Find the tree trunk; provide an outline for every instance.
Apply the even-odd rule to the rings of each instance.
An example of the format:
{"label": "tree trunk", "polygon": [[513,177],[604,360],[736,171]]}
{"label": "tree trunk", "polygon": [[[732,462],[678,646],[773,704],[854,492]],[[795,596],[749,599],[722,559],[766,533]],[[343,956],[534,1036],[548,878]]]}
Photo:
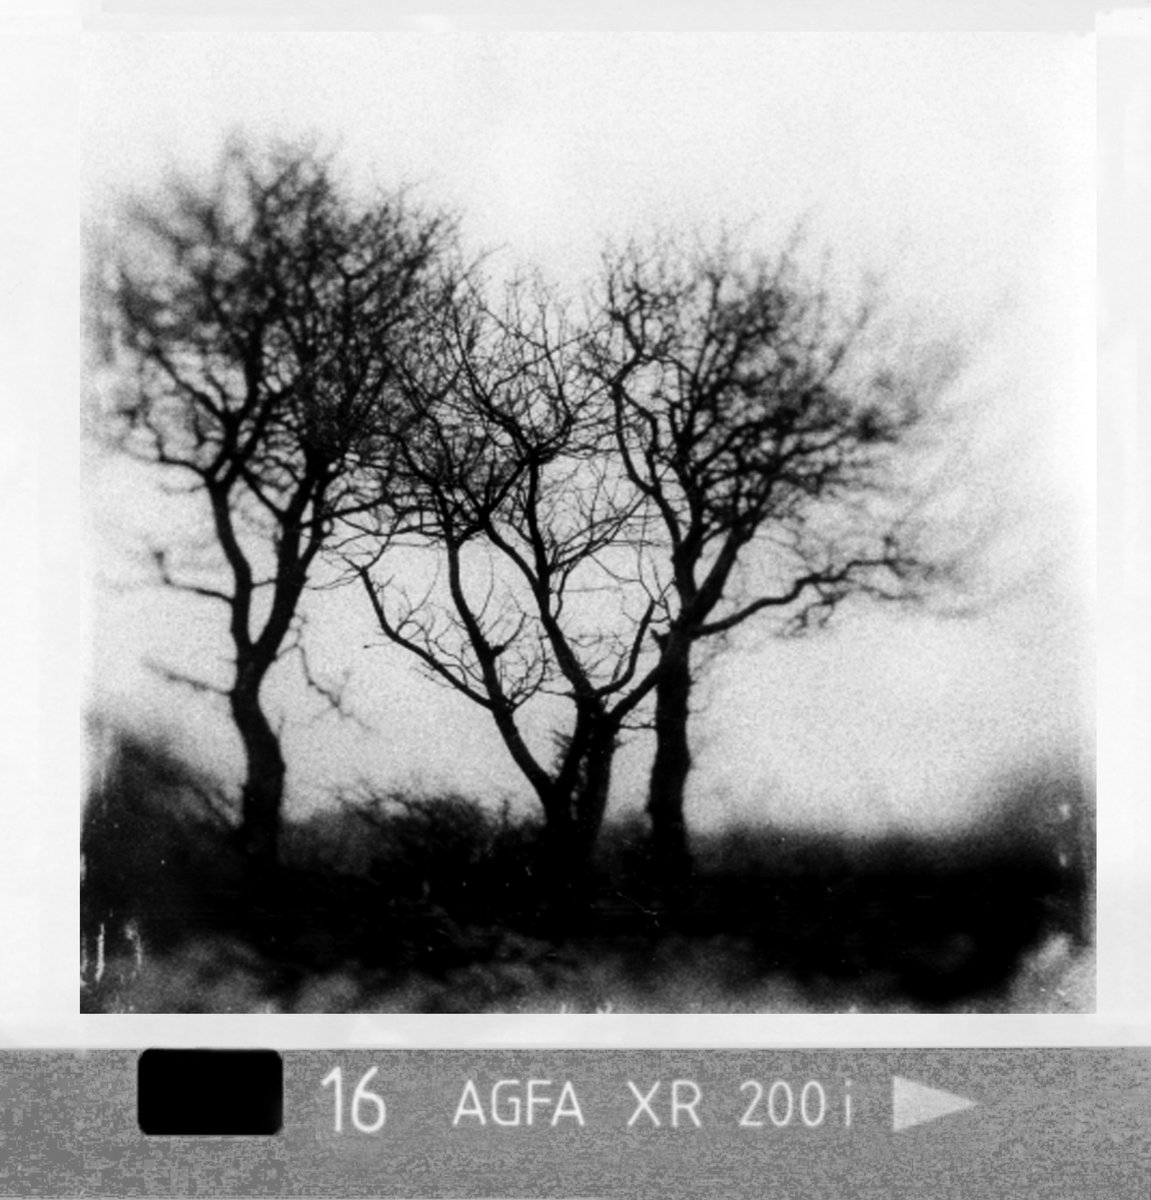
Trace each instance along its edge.
{"label": "tree trunk", "polygon": [[243,742],[246,761],[246,775],[242,796],[242,821],[240,840],[250,878],[265,882],[273,877],[278,863],[280,827],[286,768],[279,741],[262,708],[259,697],[260,679],[235,686],[230,696],[231,715]]}
{"label": "tree trunk", "polygon": [[590,866],[591,859],[602,826],[609,795],[614,754],[617,744],[615,726],[609,723],[594,728],[589,738],[574,805],[576,830],[586,868]]}
{"label": "tree trunk", "polygon": [[583,850],[572,815],[570,801],[561,804],[557,796],[557,802],[548,808],[540,866],[541,876],[540,896],[546,931],[553,936],[562,936],[569,932],[582,907],[582,881],[586,875],[586,865],[583,858]]}
{"label": "tree trunk", "polygon": [[690,642],[673,637],[665,646],[661,673],[656,688],[655,728],[657,745],[650,777],[647,811],[651,824],[651,853],[656,883],[667,900],[682,900],[684,887],[690,876],[690,858],[684,814],[685,788],[691,765],[688,737],[689,706],[691,687]]}
{"label": "tree trunk", "polygon": [[591,897],[591,870],[593,854],[606,810],[616,738],[614,725],[596,722],[583,730],[577,752],[580,756],[578,769],[565,773],[565,782],[552,788],[544,802],[546,821],[543,861],[545,902],[552,934],[560,935],[573,931],[586,915]]}

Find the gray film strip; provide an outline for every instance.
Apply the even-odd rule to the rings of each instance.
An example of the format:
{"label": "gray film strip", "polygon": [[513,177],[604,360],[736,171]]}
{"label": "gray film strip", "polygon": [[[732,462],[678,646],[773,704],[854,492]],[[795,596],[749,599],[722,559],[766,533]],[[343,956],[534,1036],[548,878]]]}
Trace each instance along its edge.
{"label": "gray film strip", "polygon": [[137,1051],[0,1052],[0,1196],[564,1197],[813,1196],[1143,1197],[1151,1180],[1151,1049],[1076,1048],[985,1050],[363,1050],[284,1052],[284,1128],[272,1138],[145,1137],[136,1123]]}

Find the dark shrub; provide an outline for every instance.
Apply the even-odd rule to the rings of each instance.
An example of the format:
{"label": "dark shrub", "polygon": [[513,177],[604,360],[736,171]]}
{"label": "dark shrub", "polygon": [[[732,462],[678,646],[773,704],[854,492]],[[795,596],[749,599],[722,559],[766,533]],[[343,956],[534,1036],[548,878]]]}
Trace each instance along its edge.
{"label": "dark shrub", "polygon": [[105,759],[96,765],[81,824],[81,917],[82,951],[89,964],[94,963],[101,934],[107,960],[135,951],[124,934],[129,924],[137,931],[146,953],[163,953],[203,933],[218,931],[235,920],[242,874],[224,799],[211,783],[187,764],[161,740],[120,730],[104,731]]}

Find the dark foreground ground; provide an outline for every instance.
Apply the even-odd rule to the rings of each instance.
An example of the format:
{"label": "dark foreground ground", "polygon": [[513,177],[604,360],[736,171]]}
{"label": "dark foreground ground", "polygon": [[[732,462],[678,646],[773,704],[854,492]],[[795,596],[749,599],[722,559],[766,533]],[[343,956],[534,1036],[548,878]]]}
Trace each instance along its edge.
{"label": "dark foreground ground", "polygon": [[89,1012],[720,1012],[982,1012],[1083,1011],[1093,1009],[1093,861],[1086,796],[1073,783],[1048,776],[1013,782],[990,820],[960,838],[857,840],[757,826],[694,839],[695,875],[672,912],[651,885],[642,822],[608,827],[579,913],[557,922],[540,896],[536,827],[458,797],[367,796],[285,830],[285,865],[258,915],[242,896],[240,867],[222,802],[173,757],[143,743],[126,741],[90,798],[83,831],[81,1010]]}

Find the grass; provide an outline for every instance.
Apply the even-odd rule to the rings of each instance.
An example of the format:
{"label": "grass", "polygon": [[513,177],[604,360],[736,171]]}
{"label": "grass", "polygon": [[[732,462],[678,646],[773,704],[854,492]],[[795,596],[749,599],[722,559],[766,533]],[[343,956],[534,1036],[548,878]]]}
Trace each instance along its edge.
{"label": "grass", "polygon": [[[101,984],[86,987],[86,1011],[131,1013],[166,1012],[239,1013],[369,1013],[373,1012],[575,1014],[687,1013],[910,1013],[923,1011],[917,1004],[863,978],[856,983],[811,988],[784,974],[763,976],[735,988],[723,980],[723,969],[738,970],[741,948],[706,943],[666,947],[664,953],[675,965],[657,985],[638,985],[632,972],[614,956],[561,949],[550,953],[554,961],[478,962],[435,978],[417,972],[366,971],[353,965],[312,976],[290,992],[272,983],[276,972],[250,949],[238,943],[194,942],[163,958],[119,961],[109,967]],[[959,998],[941,1010],[951,1013],[1053,1013],[1090,1011],[1094,1006],[1094,956],[1090,949],[1075,950],[1055,937],[1025,959],[1005,990],[994,995]]]}

